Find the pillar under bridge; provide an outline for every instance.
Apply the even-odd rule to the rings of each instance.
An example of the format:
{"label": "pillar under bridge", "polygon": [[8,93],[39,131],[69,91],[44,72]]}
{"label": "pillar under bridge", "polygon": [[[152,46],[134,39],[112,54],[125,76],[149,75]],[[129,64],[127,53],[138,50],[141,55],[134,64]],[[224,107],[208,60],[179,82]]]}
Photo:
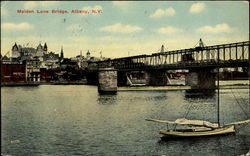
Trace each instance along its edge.
{"label": "pillar under bridge", "polygon": [[186,75],[185,82],[187,86],[191,86],[191,89],[199,89],[203,90],[210,89],[215,89],[215,79],[216,81],[215,75],[217,74],[213,73],[213,69],[209,68],[200,68],[198,69],[189,70],[189,73]]}
{"label": "pillar under bridge", "polygon": [[116,70],[113,68],[100,68],[98,72],[98,92],[101,94],[116,94],[117,90],[117,70]]}
{"label": "pillar under bridge", "polygon": [[[144,80],[136,79],[131,79],[130,74],[135,72],[127,71],[117,71],[112,68],[108,69],[106,68],[100,70],[94,74],[94,73],[89,74],[89,76],[88,83],[92,82],[92,84],[96,84],[97,85],[98,83],[98,91],[100,92],[104,91],[111,92],[116,92],[117,90],[117,86],[124,86],[128,85],[134,86],[132,85],[137,85],[135,82],[142,84],[142,82],[145,82],[145,85],[152,86],[161,86],[170,85],[169,75],[166,71],[160,70],[154,70],[139,72],[139,76],[144,77]],[[213,68],[201,68],[197,69],[191,69],[187,75],[186,73],[185,82],[187,86],[191,86],[191,89],[201,89],[199,90],[215,89],[215,79],[216,81],[215,75],[217,75],[213,72]],[[129,81],[134,80],[129,85],[128,80]],[[97,84],[96,82],[96,76],[97,77]],[[134,74],[138,76],[138,73]],[[144,76],[141,75],[144,74]],[[134,78],[136,77],[131,77]]]}

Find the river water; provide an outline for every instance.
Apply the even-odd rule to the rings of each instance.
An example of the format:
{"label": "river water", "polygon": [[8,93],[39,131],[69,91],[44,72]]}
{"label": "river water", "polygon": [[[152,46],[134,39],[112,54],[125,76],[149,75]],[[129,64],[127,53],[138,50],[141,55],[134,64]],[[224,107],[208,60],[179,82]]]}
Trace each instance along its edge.
{"label": "river water", "polygon": [[[248,153],[250,148],[250,125],[242,126],[237,127],[237,131],[236,135],[231,135],[216,137],[188,139],[182,140],[161,140],[159,130],[167,127],[162,124],[145,121],[145,118],[150,118],[172,120],[183,117],[188,112],[188,119],[201,119],[216,122],[217,118],[216,104],[217,96],[216,92],[208,94],[191,93],[184,91],[128,91],[118,92],[117,95],[99,95],[95,86],[79,85],[42,85],[37,87],[1,87],[1,151],[2,155],[21,156],[69,156],[82,155],[115,156],[119,155],[130,156],[158,156],[193,155],[201,156],[205,155],[218,156],[242,155]],[[221,115],[220,121],[222,124],[247,119],[246,114],[243,113],[242,109],[249,114],[249,90],[245,89],[226,89],[220,91],[221,107],[220,115]]]}

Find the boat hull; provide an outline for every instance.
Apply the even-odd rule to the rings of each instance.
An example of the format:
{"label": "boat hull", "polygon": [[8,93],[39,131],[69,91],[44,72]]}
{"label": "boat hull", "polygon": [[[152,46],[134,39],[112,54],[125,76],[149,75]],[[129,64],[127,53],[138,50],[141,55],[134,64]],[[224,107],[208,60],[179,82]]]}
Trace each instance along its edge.
{"label": "boat hull", "polygon": [[223,128],[218,128],[213,130],[201,131],[184,132],[176,131],[174,131],[160,130],[160,134],[164,135],[164,137],[194,137],[207,136],[222,135],[226,134],[235,133],[235,126],[233,125],[229,125],[231,126],[221,127]]}

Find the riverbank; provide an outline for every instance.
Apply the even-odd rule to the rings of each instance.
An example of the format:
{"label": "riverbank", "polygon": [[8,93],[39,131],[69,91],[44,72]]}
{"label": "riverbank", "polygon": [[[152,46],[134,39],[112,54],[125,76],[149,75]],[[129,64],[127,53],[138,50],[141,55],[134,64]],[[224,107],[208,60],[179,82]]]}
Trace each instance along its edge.
{"label": "riverbank", "polygon": [[1,82],[1,87],[8,87],[23,86],[32,86],[47,85],[86,85],[87,83],[87,81],[54,81],[52,82],[20,82],[16,83],[15,81],[15,83],[11,82],[5,83],[7,82]]}
{"label": "riverbank", "polygon": [[1,87],[8,87],[23,86],[38,86],[41,84],[37,83],[32,83],[28,82],[30,83],[24,82],[15,83],[9,82],[7,83],[1,82]]}
{"label": "riverbank", "polygon": [[[126,86],[118,87],[117,91],[165,91],[170,90],[168,91],[175,90],[191,90],[191,88],[190,86],[180,85],[171,85],[167,86]],[[6,87],[25,86],[30,86],[49,85],[87,85],[87,81],[55,81],[53,82],[42,82],[36,83],[28,82],[30,83],[25,82],[13,83],[1,83],[1,87]],[[225,83],[226,81],[222,82],[220,86],[220,89],[248,89],[249,87],[249,85],[245,83],[231,84],[233,83]]]}

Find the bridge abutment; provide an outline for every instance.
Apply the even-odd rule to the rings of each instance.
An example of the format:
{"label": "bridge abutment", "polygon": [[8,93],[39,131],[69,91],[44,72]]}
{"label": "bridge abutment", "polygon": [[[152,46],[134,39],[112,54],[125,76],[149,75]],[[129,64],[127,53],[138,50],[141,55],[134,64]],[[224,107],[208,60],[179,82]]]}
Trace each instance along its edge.
{"label": "bridge abutment", "polygon": [[117,92],[117,70],[116,70],[113,68],[100,68],[98,72],[98,92],[101,94],[116,94]]}
{"label": "bridge abutment", "polygon": [[202,69],[192,70],[186,75],[185,82],[187,86],[191,86],[191,89],[199,89],[203,90],[210,89],[215,89],[215,73],[211,72],[213,71],[213,69],[203,68]]}

